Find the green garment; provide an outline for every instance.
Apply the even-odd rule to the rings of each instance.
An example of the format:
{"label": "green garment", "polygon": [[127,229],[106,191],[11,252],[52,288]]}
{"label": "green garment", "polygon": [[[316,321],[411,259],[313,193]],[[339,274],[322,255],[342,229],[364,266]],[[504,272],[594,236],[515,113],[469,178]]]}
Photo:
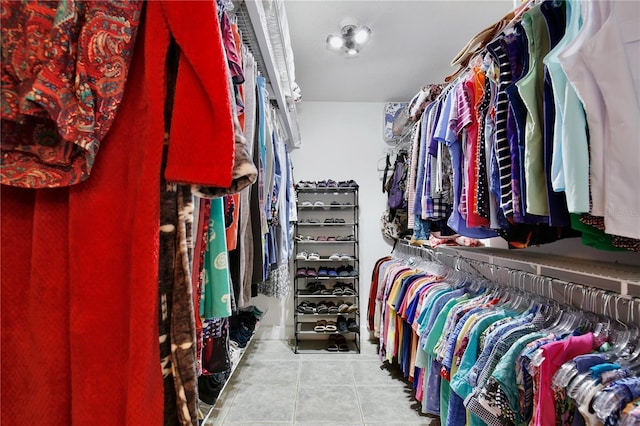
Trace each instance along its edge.
{"label": "green garment", "polygon": [[222,198],[211,199],[210,219],[203,271],[203,299],[200,305],[200,315],[205,318],[222,318],[231,316],[231,301],[230,278],[228,266],[228,256],[226,242],[226,233],[224,219],[224,207]]}

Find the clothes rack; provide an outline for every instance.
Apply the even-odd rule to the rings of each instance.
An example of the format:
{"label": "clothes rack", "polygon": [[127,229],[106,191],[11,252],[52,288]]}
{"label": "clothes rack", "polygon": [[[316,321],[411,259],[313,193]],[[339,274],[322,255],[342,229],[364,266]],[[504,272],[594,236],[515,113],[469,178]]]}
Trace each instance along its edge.
{"label": "clothes rack", "polygon": [[[410,245],[405,240],[401,240],[393,247],[396,251],[439,263],[448,267],[485,278],[503,285],[516,287],[529,292],[543,295],[548,298],[581,310],[588,310],[595,313],[602,313],[613,318],[617,317],[616,310],[622,316],[616,319],[627,322],[640,323],[640,315],[633,315],[640,307],[640,299],[637,292],[640,287],[640,268],[631,266],[598,264],[594,262],[583,262],[580,266],[591,265],[591,269],[569,270],[544,261],[545,256],[534,256],[539,262],[532,261],[531,254],[520,256],[512,251],[486,248],[467,249],[455,247],[440,247],[434,248]],[[561,264],[565,261],[555,256],[557,264]],[[571,260],[575,263],[580,263],[575,258]],[[515,273],[520,280],[516,282]],[[615,302],[607,301],[613,297]]]}

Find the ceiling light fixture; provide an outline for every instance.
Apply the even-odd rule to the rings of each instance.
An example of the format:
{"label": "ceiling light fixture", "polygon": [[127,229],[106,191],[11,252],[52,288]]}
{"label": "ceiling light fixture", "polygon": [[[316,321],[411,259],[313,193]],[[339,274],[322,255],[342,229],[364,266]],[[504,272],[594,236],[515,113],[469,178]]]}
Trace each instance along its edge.
{"label": "ceiling light fixture", "polygon": [[352,23],[346,23],[342,25],[340,36],[334,34],[327,36],[326,43],[329,49],[338,52],[342,52],[349,57],[354,57],[358,55],[362,47],[369,41],[371,34],[371,29],[365,26],[358,26]]}

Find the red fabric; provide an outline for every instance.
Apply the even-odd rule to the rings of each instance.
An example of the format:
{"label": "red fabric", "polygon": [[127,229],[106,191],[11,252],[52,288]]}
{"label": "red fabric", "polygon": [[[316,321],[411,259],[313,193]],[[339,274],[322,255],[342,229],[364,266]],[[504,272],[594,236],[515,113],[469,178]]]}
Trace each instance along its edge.
{"label": "red fabric", "polygon": [[[164,128],[165,60],[169,42],[169,28],[164,18],[162,2],[147,2],[146,17],[141,25],[120,111],[101,147],[101,154],[89,180],[68,188],[37,190],[3,187],[1,217],[2,363],[1,370],[2,404],[1,423],[8,425],[32,424],[35,418],[40,425],[161,425],[163,421],[163,391],[158,342],[158,247],[161,161]],[[232,173],[233,135],[226,142],[221,141],[195,164],[193,175],[205,176],[201,164],[216,157],[219,149],[227,160],[217,162],[220,169],[205,179],[209,185]],[[192,23],[191,28],[201,27],[203,16],[209,17],[210,2],[180,2],[178,7],[169,4],[171,19]],[[208,48],[216,27],[208,20],[208,33],[195,53],[224,62],[223,51]],[[216,74],[211,69],[207,86],[220,85],[228,91],[227,74]],[[171,122],[178,129],[187,127],[186,117],[178,113]],[[174,150],[172,161],[189,159],[186,153]],[[195,131],[203,124],[189,116],[188,123]],[[185,89],[193,76],[186,73],[187,82],[177,83]],[[197,109],[201,98],[193,99],[192,107]],[[202,127],[211,131],[213,119]],[[176,178],[188,179],[176,169]],[[177,143],[186,150],[186,140]],[[225,126],[232,130],[231,119]],[[213,8],[213,22],[217,22]]]}
{"label": "red fabric", "polygon": [[232,180],[232,170],[234,154],[234,135],[229,84],[221,84],[221,76],[227,76],[227,68],[217,15],[214,1],[169,1],[162,2],[162,7],[171,31],[183,53],[180,58],[173,108],[168,159],[165,174],[166,179],[171,181],[197,183],[221,187],[230,187]]}

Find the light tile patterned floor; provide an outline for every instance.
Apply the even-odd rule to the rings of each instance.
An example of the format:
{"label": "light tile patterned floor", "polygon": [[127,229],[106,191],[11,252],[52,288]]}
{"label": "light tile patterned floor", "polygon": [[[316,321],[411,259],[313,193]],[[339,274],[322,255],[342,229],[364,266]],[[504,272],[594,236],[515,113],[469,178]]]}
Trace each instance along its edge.
{"label": "light tile patterned floor", "polygon": [[375,343],[363,339],[363,346],[360,354],[294,354],[287,341],[277,340],[256,340],[252,342],[236,371],[216,404],[206,425],[246,426],[274,426],[287,425],[310,426],[336,426],[389,425],[400,426],[439,425],[438,419],[420,413],[413,395],[411,385],[404,381],[395,368],[382,365],[377,356]]}

